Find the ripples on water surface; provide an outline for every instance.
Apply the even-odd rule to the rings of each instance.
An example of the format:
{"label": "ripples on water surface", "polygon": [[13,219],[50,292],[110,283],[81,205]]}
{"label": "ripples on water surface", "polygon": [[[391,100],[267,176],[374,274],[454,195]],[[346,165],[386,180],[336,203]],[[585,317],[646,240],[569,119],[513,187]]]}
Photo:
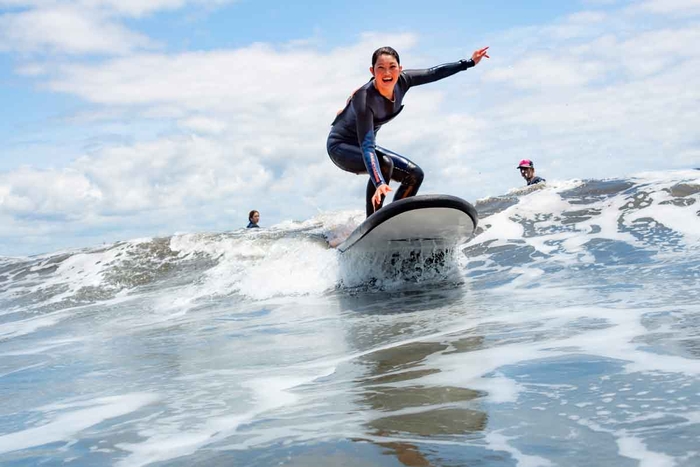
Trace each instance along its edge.
{"label": "ripples on water surface", "polygon": [[361,213],[330,213],[303,223],[288,223],[263,231],[181,235],[31,257],[0,259],[0,463],[10,466],[41,465],[303,466],[318,465],[411,466],[696,466],[700,464],[700,185],[697,170],[618,180],[562,182],[476,202],[481,217],[478,235],[457,250],[451,270],[443,277],[418,270],[407,283],[390,276],[362,286],[362,271],[347,267],[323,239],[360,221]]}

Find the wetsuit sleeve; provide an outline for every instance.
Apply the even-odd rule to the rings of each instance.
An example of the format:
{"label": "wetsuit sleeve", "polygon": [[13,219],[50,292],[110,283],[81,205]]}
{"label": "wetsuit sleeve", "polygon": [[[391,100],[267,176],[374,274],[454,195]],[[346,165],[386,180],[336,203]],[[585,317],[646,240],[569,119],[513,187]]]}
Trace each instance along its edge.
{"label": "wetsuit sleeve", "polygon": [[404,70],[403,74],[406,78],[409,87],[430,83],[453,75],[460,71],[462,71],[475,66],[474,60],[468,59],[470,60],[461,60],[457,62],[445,64],[426,69]]}
{"label": "wetsuit sleeve", "polygon": [[380,165],[376,153],[376,144],[374,126],[374,115],[369,105],[367,105],[366,92],[362,89],[353,96],[352,103],[356,116],[358,141],[362,152],[364,163],[371,180],[376,187],[386,183],[382,175]]}

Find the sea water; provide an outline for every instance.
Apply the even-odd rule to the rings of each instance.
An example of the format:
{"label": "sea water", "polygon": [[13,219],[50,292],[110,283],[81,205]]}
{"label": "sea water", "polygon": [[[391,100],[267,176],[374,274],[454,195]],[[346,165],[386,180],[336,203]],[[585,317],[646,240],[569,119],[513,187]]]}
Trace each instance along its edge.
{"label": "sea water", "polygon": [[628,466],[661,467],[700,465],[700,171],[640,174],[628,179],[556,181],[473,202],[481,215],[476,235],[455,250],[445,274],[424,274],[420,264],[410,277],[389,274],[369,280],[361,262],[349,267],[325,240],[361,222],[361,211],[325,213],[305,222],[289,222],[266,229],[147,238],[29,257],[0,259],[0,464],[10,466],[205,466]]}

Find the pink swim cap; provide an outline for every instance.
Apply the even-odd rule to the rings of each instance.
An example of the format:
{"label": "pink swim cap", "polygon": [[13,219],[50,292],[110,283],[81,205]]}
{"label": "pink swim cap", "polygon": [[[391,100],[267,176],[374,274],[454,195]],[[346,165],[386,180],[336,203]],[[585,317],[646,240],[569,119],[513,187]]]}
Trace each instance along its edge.
{"label": "pink swim cap", "polygon": [[516,168],[520,169],[521,168],[534,168],[534,165],[532,161],[528,159],[524,159],[522,160],[521,160]]}

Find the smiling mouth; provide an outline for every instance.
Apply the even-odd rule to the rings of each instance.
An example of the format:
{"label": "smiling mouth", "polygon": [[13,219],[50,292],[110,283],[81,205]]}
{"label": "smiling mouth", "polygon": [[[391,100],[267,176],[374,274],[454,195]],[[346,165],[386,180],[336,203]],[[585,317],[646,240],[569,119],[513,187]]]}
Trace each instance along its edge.
{"label": "smiling mouth", "polygon": [[394,78],[388,77],[390,78],[384,78],[381,80],[385,83],[388,83],[394,80],[392,79]]}

